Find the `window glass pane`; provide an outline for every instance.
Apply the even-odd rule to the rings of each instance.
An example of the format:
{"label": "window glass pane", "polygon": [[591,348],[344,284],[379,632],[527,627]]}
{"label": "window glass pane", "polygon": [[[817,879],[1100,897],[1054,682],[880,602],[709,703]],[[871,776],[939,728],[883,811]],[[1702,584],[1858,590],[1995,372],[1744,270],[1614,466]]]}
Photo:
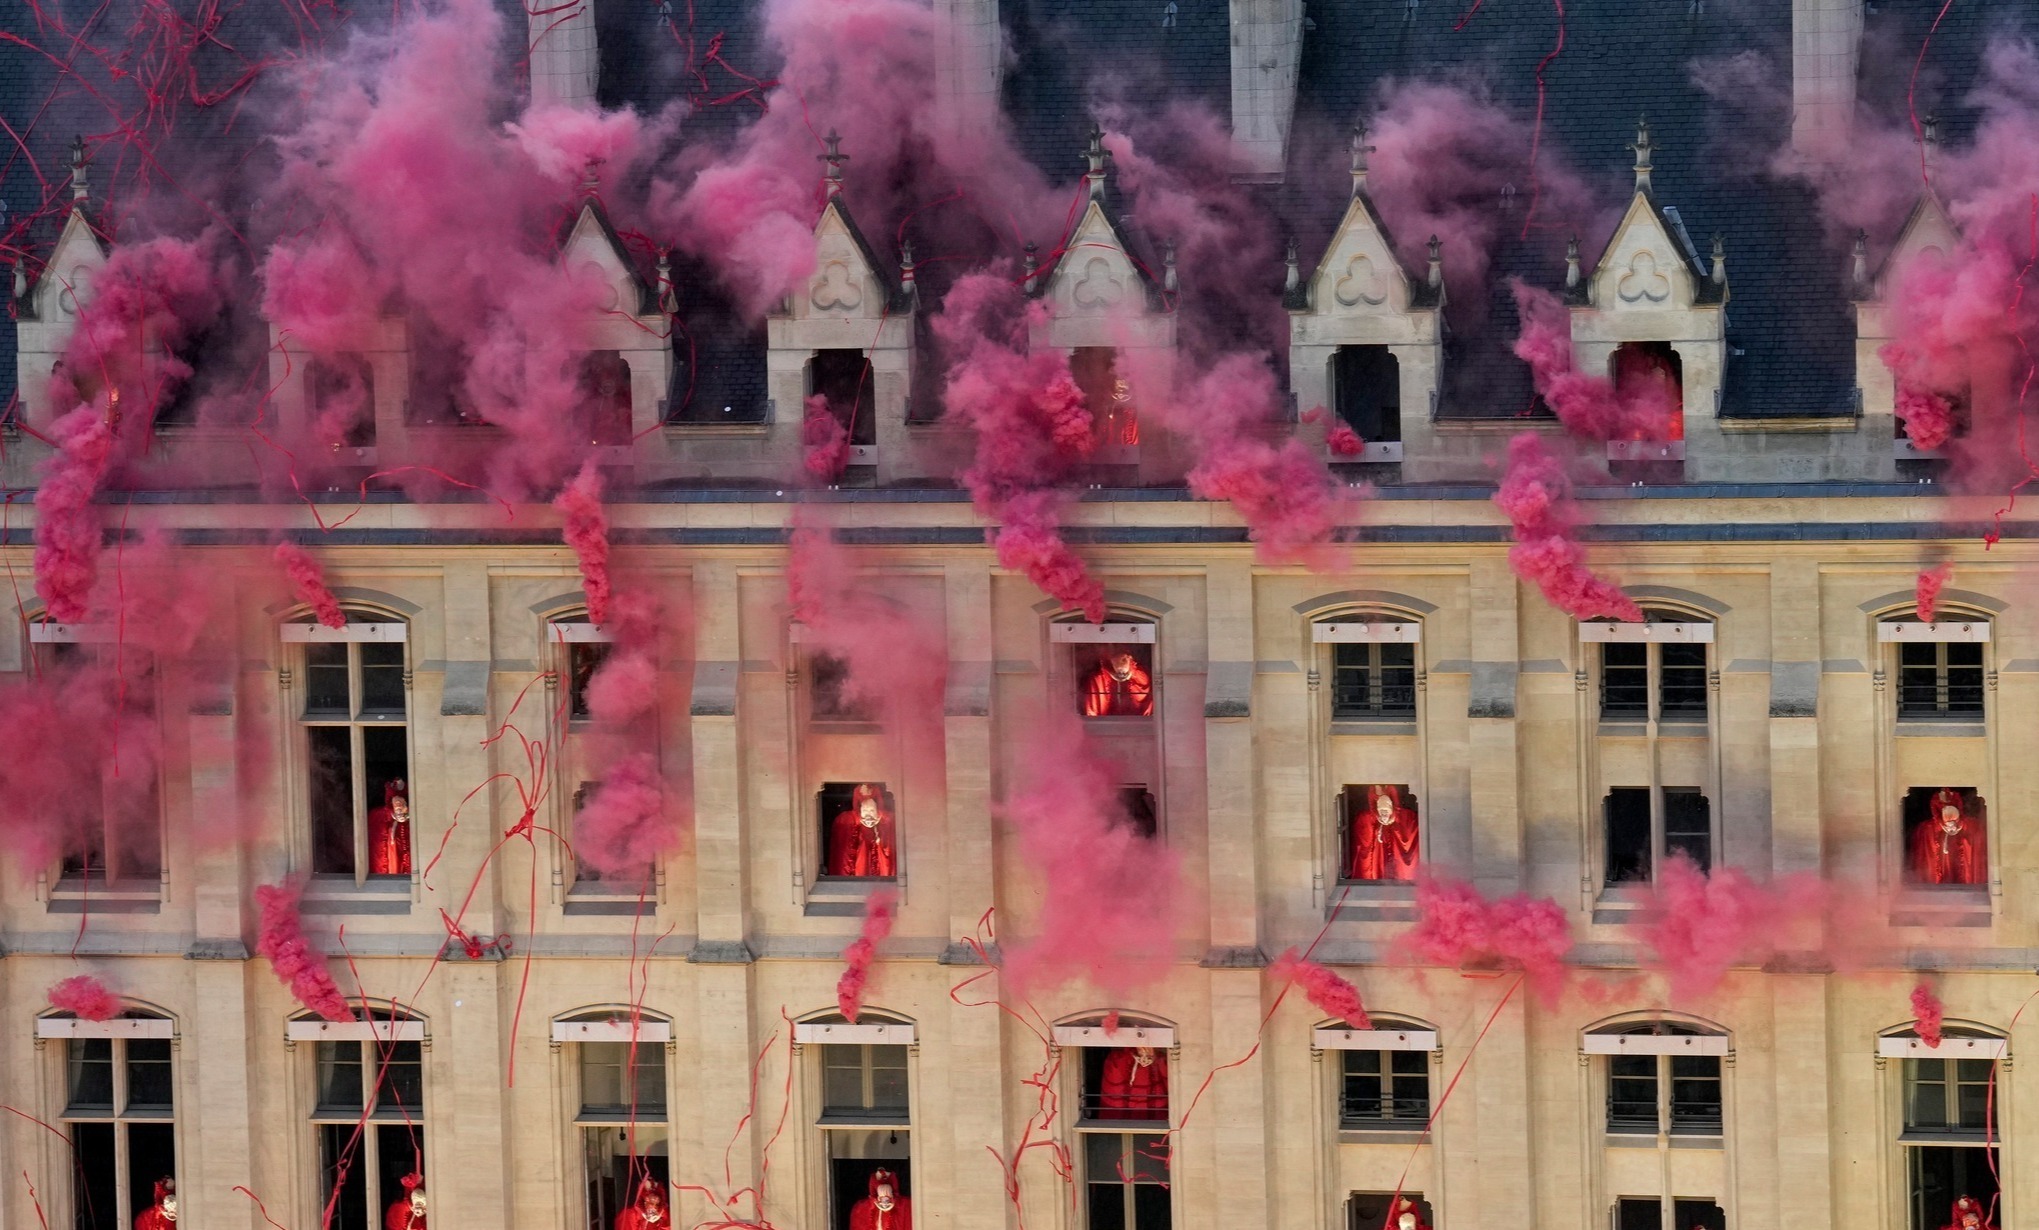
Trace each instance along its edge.
{"label": "window glass pane", "polygon": [[312,829],[313,871],[328,874],[353,874],[355,865],[351,731],[348,727],[320,726],[307,728],[308,756],[308,800]]}
{"label": "window glass pane", "polygon": [[175,1176],[175,1126],[168,1121],[128,1123],[122,1127],[128,1151],[128,1195],[130,1203],[130,1225],[134,1216],[154,1206],[154,1185],[159,1179]]}
{"label": "window glass pane", "polygon": [[863,1068],[861,1048],[849,1046],[827,1046],[823,1048],[824,1076],[823,1102],[825,1110],[864,1110]]}
{"label": "window glass pane", "polygon": [[872,1073],[872,1108],[904,1112],[908,1107],[907,1065],[907,1048],[903,1046],[870,1046],[869,1051]]}
{"label": "window glass pane", "polygon": [[1709,800],[1695,789],[1667,788],[1664,793],[1666,853],[1683,852],[1702,872],[1710,871],[1711,835]]}
{"label": "window glass pane", "polygon": [[76,1230],[122,1230],[120,1224],[116,1148],[116,1125],[109,1123],[78,1123],[66,1125],[73,1143],[73,1193]]}
{"label": "window glass pane", "polygon": [[1610,884],[1647,881],[1652,872],[1649,790],[1642,788],[1615,788],[1610,791],[1604,802],[1606,829],[1606,882]]}
{"label": "window glass pane", "polygon": [[635,1105],[640,1114],[664,1115],[666,1106],[666,1090],[665,1049],[662,1044],[639,1041],[636,1047],[633,1059],[634,1069]]}
{"label": "window glass pane", "polygon": [[612,1042],[588,1042],[580,1044],[581,1098],[584,1108],[592,1110],[613,1110],[624,1105],[624,1070],[628,1044]]}
{"label": "window glass pane", "polygon": [[368,1169],[362,1158],[356,1123],[332,1123],[318,1125],[321,1174],[319,1192],[322,1198],[331,1201],[333,1230],[370,1230],[367,1187]]}
{"label": "window glass pane", "polygon": [[1144,1184],[1162,1184],[1168,1181],[1171,1144],[1168,1137],[1162,1134],[1139,1134],[1132,1137],[1131,1169],[1135,1181]]}
{"label": "window glass pane", "polygon": [[[377,1188],[371,1209],[381,1224],[387,1226],[386,1211],[390,1206],[407,1198],[408,1192],[402,1185],[402,1178],[413,1171],[422,1173],[421,1128],[414,1123],[370,1123],[368,1130],[369,1145],[375,1151]],[[426,1219],[418,1219],[415,1230],[425,1230]],[[398,1225],[409,1224],[408,1219]]]}
{"label": "window glass pane", "polygon": [[401,643],[367,642],[358,645],[362,667],[362,716],[402,716],[405,712],[405,699],[403,683],[405,644]]}
{"label": "window glass pane", "polygon": [[306,666],[305,716],[310,717],[349,717],[347,644],[341,643],[312,643],[304,646]]}
{"label": "window glass pane", "polygon": [[422,1043],[401,1041],[371,1047],[368,1057],[379,1065],[376,1098],[378,1113],[393,1116],[416,1115],[422,1107]]}
{"label": "window glass pane", "polygon": [[128,1039],[125,1044],[129,1111],[168,1111],[173,1105],[173,1092],[170,1039]]}
{"label": "window glass pane", "polygon": [[1947,1096],[1945,1082],[1945,1061],[1937,1059],[1907,1059],[1907,1097],[1906,1126],[1915,1129],[1941,1129],[1947,1126]]}
{"label": "window glass pane", "polygon": [[1648,712],[1648,645],[1640,643],[1610,642],[1602,644],[1602,714],[1606,717],[1646,717]]}
{"label": "window glass pane", "polygon": [[359,1112],[363,1106],[362,1045],[357,1042],[318,1042],[317,1047],[317,1108],[319,1113]]}
{"label": "window glass pane", "polygon": [[1667,643],[1658,646],[1660,657],[1660,707],[1662,715],[1689,720],[1704,718],[1707,708],[1707,646],[1703,644]]}
{"label": "window glass pane", "polygon": [[67,1047],[70,1114],[86,1108],[112,1110],[113,1104],[113,1072],[112,1043],[110,1039],[72,1039]]}
{"label": "window glass pane", "polygon": [[1609,1095],[1608,1130],[1614,1132],[1657,1131],[1659,1123],[1657,1101],[1657,1061],[1655,1056],[1618,1055],[1609,1057]]}

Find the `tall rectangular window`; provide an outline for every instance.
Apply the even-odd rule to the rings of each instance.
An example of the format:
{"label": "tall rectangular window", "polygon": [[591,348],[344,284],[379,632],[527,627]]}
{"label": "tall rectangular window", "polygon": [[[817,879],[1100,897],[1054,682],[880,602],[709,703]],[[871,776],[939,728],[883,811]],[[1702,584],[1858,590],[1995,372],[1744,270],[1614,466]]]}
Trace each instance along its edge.
{"label": "tall rectangular window", "polygon": [[1608,1057],[1607,1131],[1611,1134],[1656,1134],[1718,1136],[1723,1130],[1721,1067],[1718,1055],[1613,1055]]}
{"label": "tall rectangular window", "polygon": [[1652,823],[1650,811],[1650,790],[1646,788],[1618,787],[1610,789],[1604,801],[1605,833],[1605,871],[1607,884],[1648,882],[1652,874]]}
{"label": "tall rectangular window", "polygon": [[1606,885],[1651,882],[1661,861],[1681,854],[1703,873],[1710,872],[1714,850],[1710,802],[1699,787],[1661,787],[1661,816],[1653,814],[1653,790],[1647,787],[1611,787],[1603,800],[1604,868]]}
{"label": "tall rectangular window", "polygon": [[[825,1044],[820,1046],[822,1108],[818,1123],[828,1168],[829,1230],[866,1230],[873,1225],[903,1226],[911,1222],[912,1168],[908,1047],[890,1044]],[[879,1210],[881,1200],[892,1205],[888,1210]]]}
{"label": "tall rectangular window", "polygon": [[399,640],[317,641],[304,644],[304,705],[300,716],[307,747],[307,799],[311,823],[313,870],[317,874],[350,876],[407,875],[411,872],[412,837],[408,777],[407,686],[406,642]]}
{"label": "tall rectangular window", "polygon": [[864,351],[857,349],[822,349],[814,352],[810,367],[810,395],[822,397],[827,410],[843,429],[851,445],[876,444],[874,374]]}
{"label": "tall rectangular window", "polygon": [[618,1212],[634,1203],[639,1186],[647,1177],[663,1191],[670,1182],[670,1145],[668,1119],[666,1048],[661,1042],[578,1042],[580,1106],[576,1119],[587,1187],[587,1230],[611,1230]]}
{"label": "tall rectangular window", "polygon": [[1169,1230],[1171,1223],[1170,1182],[1171,1142],[1166,1135],[1157,1133],[1091,1133],[1084,1136],[1087,1230]]}
{"label": "tall rectangular window", "polygon": [[1333,645],[1333,670],[1332,715],[1334,720],[1407,719],[1415,716],[1415,645],[1406,643],[1366,643],[1340,643]]}
{"label": "tall rectangular window", "polygon": [[383,1230],[389,1211],[409,1202],[406,1176],[423,1176],[423,1068],[420,1041],[319,1041],[315,1045],[315,1099],[311,1117],[321,1161],[320,1205],[332,1204],[332,1230]]}
{"label": "tall rectangular window", "polygon": [[807,655],[808,696],[810,720],[818,722],[868,723],[877,720],[877,710],[870,695],[854,686],[848,661],[819,651]]}
{"label": "tall rectangular window", "polygon": [[1400,441],[1401,437],[1399,361],[1389,347],[1376,345],[1339,346],[1333,360],[1333,395],[1337,414],[1365,443]]}
{"label": "tall rectangular window", "polygon": [[376,423],[373,369],[364,356],[350,353],[313,358],[306,369],[305,386],[311,412],[314,440],[330,447],[366,447],[374,445]]}
{"label": "tall rectangular window", "polygon": [[118,1038],[72,1038],[65,1043],[66,1103],[62,1116],[64,1130],[73,1143],[72,1192],[75,1230],[128,1230],[136,1217],[156,1203],[156,1182],[176,1175],[173,1043],[168,1038]]}
{"label": "tall rectangular window", "polygon": [[1424,1131],[1430,1116],[1429,1055],[1426,1051],[1344,1051],[1340,1106],[1340,1129],[1350,1131]]}
{"label": "tall rectangular window", "polygon": [[629,444],[633,437],[631,368],[618,350],[591,351],[580,356],[576,376],[576,426],[586,443],[597,446],[619,446]]}
{"label": "tall rectangular window", "polygon": [[1961,1224],[1956,1202],[1982,1215],[1985,1224],[1996,1224],[1999,1187],[1992,1091],[1993,1060],[1921,1058],[1903,1060],[1904,1115],[1900,1143],[1905,1155],[1911,1230],[1937,1230],[1940,1226]]}
{"label": "tall rectangular window", "polygon": [[1601,717],[1608,721],[1643,721],[1651,718],[1671,722],[1704,722],[1708,708],[1708,651],[1705,643],[1667,642],[1603,642],[1601,646]]}
{"label": "tall rectangular window", "polygon": [[1683,853],[1701,872],[1710,872],[1712,851],[1710,807],[1707,799],[1697,787],[1665,787],[1663,792],[1665,836],[1665,849],[1667,856]]}
{"label": "tall rectangular window", "polygon": [[41,636],[57,634],[50,624],[36,626],[35,662],[48,688],[65,693],[89,692],[108,714],[105,724],[109,737],[117,740],[115,752],[105,757],[90,789],[66,792],[61,802],[66,839],[60,862],[60,875],[83,893],[104,884],[143,890],[160,880],[163,867],[159,766],[145,733],[156,727],[154,655],[133,646],[114,643],[112,629],[95,629],[84,635],[105,636],[107,640],[42,640]]}
{"label": "tall rectangular window", "polygon": [[1978,720],[1984,716],[1984,687],[1983,644],[1966,640],[1961,642],[1899,642],[1899,718],[1910,720]]}

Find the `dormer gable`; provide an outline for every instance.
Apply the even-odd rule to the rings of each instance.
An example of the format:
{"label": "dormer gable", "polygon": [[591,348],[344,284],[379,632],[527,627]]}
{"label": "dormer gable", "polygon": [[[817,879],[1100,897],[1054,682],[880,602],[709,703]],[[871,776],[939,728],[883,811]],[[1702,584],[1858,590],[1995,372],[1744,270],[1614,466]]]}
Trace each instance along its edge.
{"label": "dormer gable", "polygon": [[659,314],[657,294],[640,278],[606,212],[594,196],[584,199],[572,225],[560,243],[559,262],[566,269],[592,267],[610,289],[603,305],[605,310],[626,312],[633,315],[648,316]]}
{"label": "dormer gable", "polygon": [[1161,289],[1147,269],[1135,259],[1117,223],[1099,195],[1091,197],[1054,266],[1037,285],[1058,317],[1099,317],[1149,314],[1163,310]]}
{"label": "dormer gable", "polygon": [[76,320],[81,307],[90,301],[92,280],[108,261],[110,253],[93,227],[82,204],[72,209],[40,275],[22,297],[23,317],[53,324],[67,324]]}
{"label": "dormer gable", "polygon": [[887,273],[839,194],[830,194],[815,225],[816,266],[804,294],[791,295],[789,305],[791,318],[799,320],[827,317],[876,320],[911,312],[915,306],[911,293]]}
{"label": "dormer gable", "polygon": [[[1937,194],[1929,190],[1921,195],[1914,205],[1896,239],[1866,288],[1866,297],[1880,300],[1887,295],[1894,281],[1919,260],[1943,261],[1951,255],[1960,242],[1960,233],[1951,220]],[[1859,268],[1855,275],[1858,281],[1864,277]]]}
{"label": "dormer gable", "polygon": [[1300,285],[1303,296],[1288,296],[1290,309],[1312,310],[1325,315],[1358,315],[1405,312],[1413,307],[1436,307],[1441,291],[1411,277],[1395,254],[1392,239],[1366,192],[1356,190],[1322,258],[1307,283]]}
{"label": "dormer gable", "polygon": [[1725,303],[1728,291],[1724,254],[1717,239],[1707,265],[1703,263],[1680,219],[1656,200],[1652,182],[1653,147],[1647,123],[1639,121],[1636,141],[1635,192],[1587,282],[1581,283],[1568,254],[1567,297],[1576,306],[1590,305],[1604,312],[1683,310]]}

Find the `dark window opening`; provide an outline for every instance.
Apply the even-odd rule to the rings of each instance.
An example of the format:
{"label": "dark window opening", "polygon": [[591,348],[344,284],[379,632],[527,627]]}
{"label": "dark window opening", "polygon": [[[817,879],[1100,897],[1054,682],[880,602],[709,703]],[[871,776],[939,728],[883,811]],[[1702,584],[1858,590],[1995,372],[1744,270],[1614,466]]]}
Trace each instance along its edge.
{"label": "dark window opening", "polygon": [[882,782],[826,782],[817,794],[817,815],[820,827],[823,877],[854,879],[892,879],[898,875],[898,843],[895,800]]}
{"label": "dark window opening", "polygon": [[1406,784],[1384,784],[1346,785],[1339,794],[1341,882],[1414,881],[1421,859],[1418,799]]}
{"label": "dark window opening", "polygon": [[1650,881],[1653,864],[1649,788],[1611,788],[1603,802],[1606,842],[1605,872],[1607,884],[1642,883]]}
{"label": "dark window opening", "polygon": [[1149,1133],[1092,1133],[1084,1136],[1087,1230],[1170,1230],[1172,1222],[1170,1200],[1170,1139],[1164,1135]]}
{"label": "dark window opening", "polygon": [[[760,424],[768,421],[771,409],[767,381],[768,340],[761,324],[745,323],[736,308],[715,291],[713,274],[704,266],[687,262],[691,269],[676,263],[673,273],[674,286],[686,288],[672,329],[673,369],[665,406],[665,421],[682,425]],[[799,407],[779,408],[780,415],[792,414],[797,420]]]}
{"label": "dark window opening", "polygon": [[340,354],[311,359],[306,369],[305,382],[313,437],[318,443],[334,448],[371,447],[375,442],[375,395],[372,365],[360,354]]}
{"label": "dark window opening", "polygon": [[1072,645],[1072,658],[1079,687],[1080,710],[1086,718],[1119,717],[1152,717],[1156,711],[1152,671],[1153,648],[1150,644]]}
{"label": "dark window opening", "polygon": [[1415,716],[1415,644],[1385,643],[1336,643],[1333,647],[1332,719],[1337,720],[1404,719]]}
{"label": "dark window opening", "polygon": [[1112,822],[1126,827],[1142,839],[1154,839],[1158,834],[1158,814],[1154,794],[1142,785],[1127,785],[1118,788],[1117,811]]}
{"label": "dark window opening", "polygon": [[320,1191],[332,1202],[331,1226],[338,1230],[385,1230],[389,1211],[408,1201],[409,1191],[403,1184],[404,1176],[422,1172],[422,1124],[394,1122],[323,1122],[317,1124],[322,1172]]}
{"label": "dark window opening", "polygon": [[630,444],[634,435],[632,416],[632,382],[629,362],[617,350],[589,352],[581,357],[577,374],[575,422],[585,442],[598,446],[620,446]]}
{"label": "dark window opening", "polygon": [[1140,439],[1139,418],[1128,383],[1117,369],[1115,349],[1110,347],[1078,347],[1071,354],[1070,367],[1072,378],[1082,392],[1092,416],[1094,439],[1100,449],[1120,449],[1138,445]]}
{"label": "dark window opening", "polygon": [[1608,642],[1602,644],[1601,709],[1603,719],[1647,720],[1649,713],[1648,658],[1649,644],[1636,642]]}
{"label": "dark window opening", "polygon": [[1656,427],[1639,426],[1634,438],[1666,441],[1683,439],[1682,360],[1669,341],[1626,342],[1616,347],[1609,362],[1617,397],[1632,411],[1632,420],[1656,422]]}
{"label": "dark window opening", "polygon": [[405,410],[405,422],[417,426],[471,426],[485,423],[469,396],[465,384],[470,359],[465,346],[421,314],[413,314],[408,321],[407,337],[408,345],[409,387]]}
{"label": "dark window opening", "polygon": [[[881,1172],[890,1173],[894,1211],[885,1225],[904,1226],[911,1221],[912,1181],[907,1132],[891,1132],[877,1151],[887,1155],[880,1157],[856,1157],[836,1156],[829,1158],[829,1181],[832,1215],[830,1221],[831,1230],[858,1230],[877,1225],[875,1182]],[[867,1212],[859,1216],[859,1205],[867,1206]],[[831,1137],[847,1134],[830,1132]]]}
{"label": "dark window opening", "polygon": [[1720,1135],[1723,1129],[1721,1067],[1718,1055],[1614,1055],[1608,1057],[1607,1131],[1612,1134]]}
{"label": "dark window opening", "polygon": [[853,686],[849,664],[845,659],[817,652],[808,656],[810,715],[812,720],[862,723],[876,720],[876,709],[869,696]]}
{"label": "dark window opening", "polygon": [[611,646],[604,642],[573,642],[568,645],[569,702],[569,719],[575,721],[586,720],[592,717],[588,704],[588,686],[595,674],[608,660]]}
{"label": "dark window opening", "polygon": [[810,393],[823,398],[828,411],[843,429],[851,445],[872,445],[876,444],[874,374],[864,351],[856,349],[826,349],[815,351],[810,364]]}
{"label": "dark window opening", "polygon": [[641,1183],[648,1180],[663,1192],[670,1192],[670,1165],[668,1132],[664,1124],[639,1122],[621,1125],[581,1124],[584,1171],[588,1185],[587,1203],[588,1217],[585,1230],[613,1230],[619,1213],[637,1202]]}
{"label": "dark window opening", "polygon": [[1683,854],[1703,873],[1711,872],[1712,835],[1709,800],[1695,787],[1664,787],[1665,850],[1667,857]]}
{"label": "dark window opening", "polygon": [[1426,1051],[1345,1051],[1340,1101],[1340,1127],[1344,1130],[1371,1130],[1420,1131],[1426,1128],[1430,1113],[1429,1071],[1431,1058]]}
{"label": "dark window opening", "polygon": [[1354,1192],[1347,1200],[1347,1230],[1399,1230],[1402,1215],[1414,1215],[1417,1230],[1435,1225],[1431,1206],[1422,1193],[1404,1191],[1398,1195],[1390,1192]]}
{"label": "dark window opening", "polygon": [[69,1040],[64,1051],[67,1099],[61,1128],[72,1144],[74,1230],[124,1230],[157,1202],[156,1183],[176,1174],[172,1042],[166,1038],[93,1039]]}
{"label": "dark window opening", "polygon": [[1662,1203],[1658,1197],[1623,1197],[1616,1200],[1615,1230],[1725,1230],[1725,1212],[1716,1202],[1706,1200],[1676,1199],[1672,1202],[1673,1220],[1670,1227],[1664,1226]]}
{"label": "dark window opening", "polygon": [[1376,345],[1339,346],[1332,361],[1333,397],[1337,416],[1366,443],[1399,441],[1401,437],[1401,392],[1398,360],[1388,347]]}
{"label": "dark window opening", "polygon": [[1964,1213],[1975,1213],[1978,1226],[1998,1225],[2001,1212],[1996,1148],[1992,1146],[1906,1146],[1910,1230],[1939,1230],[1947,1226],[1962,1226]]}
{"label": "dark window opening", "polygon": [[1984,689],[1983,646],[1981,642],[1899,642],[1899,718],[1909,720],[1980,720],[1984,715]]}
{"label": "dark window opening", "polygon": [[[1709,687],[1708,646],[1703,642],[1620,642],[1601,642],[1601,719],[1614,722],[1635,722],[1655,719],[1668,722],[1703,722],[1707,716]],[[1648,619],[1651,624],[1674,623],[1677,619],[1652,613]]]}
{"label": "dark window opening", "polygon": [[1702,643],[1666,643],[1655,646],[1659,653],[1659,712],[1663,719],[1683,718],[1704,720],[1707,712],[1708,683],[1707,646]]}
{"label": "dark window opening", "polygon": [[1915,885],[1953,887],[1981,886],[1989,882],[1987,804],[1972,787],[1921,786],[1908,789],[1901,806],[1907,881]]}
{"label": "dark window opening", "polygon": [[171,357],[189,368],[189,377],[163,377],[161,385],[148,391],[156,397],[155,424],[168,428],[248,423],[269,387],[267,357],[267,327],[255,317],[253,306],[232,300],[210,324],[169,348]]}
{"label": "dark window opening", "polygon": [[1146,1046],[1092,1047],[1083,1049],[1080,1114],[1085,1121],[1142,1121],[1165,1123],[1169,1117],[1169,1059],[1167,1050]]}

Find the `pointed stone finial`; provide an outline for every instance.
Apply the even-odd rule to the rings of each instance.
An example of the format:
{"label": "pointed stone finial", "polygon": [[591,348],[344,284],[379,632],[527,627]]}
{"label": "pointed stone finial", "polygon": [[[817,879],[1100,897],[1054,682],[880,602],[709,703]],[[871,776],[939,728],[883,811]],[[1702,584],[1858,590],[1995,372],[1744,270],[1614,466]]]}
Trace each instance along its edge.
{"label": "pointed stone finial", "polygon": [[656,269],[659,307],[661,311],[669,316],[677,314],[677,299],[676,288],[672,278],[669,249],[660,248]]}
{"label": "pointed stone finial", "polygon": [[25,259],[17,258],[12,264],[12,282],[13,296],[16,301],[20,300],[27,294],[28,282],[25,263]]}
{"label": "pointed stone finial", "polygon": [[1866,291],[1869,283],[1869,272],[1865,229],[1858,229],[1855,234],[1851,252],[1851,280],[1857,291]]}
{"label": "pointed stone finial", "polygon": [[832,127],[824,139],[826,152],[816,157],[826,164],[824,183],[826,194],[831,199],[839,195],[843,186],[843,165],[850,159],[840,151],[840,137]]}
{"label": "pointed stone finial", "polygon": [[1364,189],[1368,173],[1368,154],[1374,151],[1375,147],[1367,143],[1365,129],[1359,125],[1354,125],[1351,138],[1351,167],[1352,189],[1355,196]]}
{"label": "pointed stone finial", "polygon": [[917,279],[914,252],[910,241],[902,240],[900,252],[901,288],[904,296],[917,301]]}
{"label": "pointed stone finial", "polygon": [[1635,154],[1634,168],[1636,191],[1642,193],[1652,192],[1652,177],[1654,146],[1646,116],[1639,116],[1637,123],[1637,133],[1635,141],[1629,147]]}
{"label": "pointed stone finial", "polygon": [[591,156],[586,160],[581,185],[583,194],[590,197],[598,195],[600,184],[600,169],[603,161],[599,158]]}
{"label": "pointed stone finial", "polygon": [[1566,263],[1565,286],[1569,289],[1576,289],[1581,281],[1580,251],[1577,236],[1568,239],[1565,258]]}
{"label": "pointed stone finial", "polygon": [[1023,288],[1029,295],[1037,291],[1039,276],[1038,247],[1033,241],[1029,241],[1024,245],[1023,260]]}
{"label": "pointed stone finial", "polygon": [[1717,285],[1724,285],[1726,280],[1724,237],[1717,232],[1712,238],[1711,253],[1711,279]]}
{"label": "pointed stone finial", "polygon": [[1179,291],[1179,283],[1176,262],[1176,243],[1171,239],[1164,243],[1163,260],[1164,269],[1163,276],[1163,290],[1172,295]]}
{"label": "pointed stone finial", "polygon": [[1930,170],[1938,165],[1941,145],[1938,116],[1936,114],[1925,117],[1921,122],[1922,157],[1926,167]]}
{"label": "pointed stone finial", "polygon": [[1297,241],[1291,236],[1286,243],[1284,262],[1285,266],[1284,291],[1289,294],[1296,290],[1300,281],[1300,273]]}
{"label": "pointed stone finial", "polygon": [[72,144],[70,165],[71,183],[74,202],[83,203],[89,198],[89,184],[87,170],[87,155],[86,146],[82,136],[77,136]]}
{"label": "pointed stone finial", "polygon": [[1428,254],[1427,284],[1434,289],[1442,286],[1441,260],[1441,239],[1434,234],[1429,237],[1427,246]]}
{"label": "pointed stone finial", "polygon": [[1090,199],[1102,199],[1106,180],[1107,155],[1102,142],[1103,133],[1100,126],[1093,122],[1089,135],[1085,155],[1087,166],[1085,177]]}

